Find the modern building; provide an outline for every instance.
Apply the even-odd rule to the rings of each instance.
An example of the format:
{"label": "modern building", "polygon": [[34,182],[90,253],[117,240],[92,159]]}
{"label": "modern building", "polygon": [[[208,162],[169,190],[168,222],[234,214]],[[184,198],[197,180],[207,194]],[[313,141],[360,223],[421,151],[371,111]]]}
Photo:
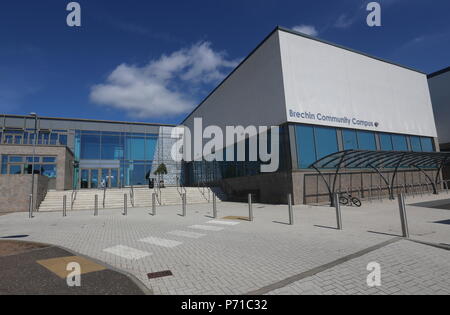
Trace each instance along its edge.
{"label": "modern building", "polygon": [[[263,202],[286,202],[288,193],[292,194],[295,204],[328,201],[330,181],[334,182],[336,165],[318,172],[312,168],[315,162],[331,154],[348,150],[359,150],[375,152],[401,152],[399,159],[408,152],[434,152],[438,148],[437,134],[426,74],[416,70],[283,28],[277,28],[182,122],[193,131],[195,118],[202,118],[204,127],[215,124],[225,130],[226,126],[280,126],[280,167],[278,172],[264,174],[259,172],[259,163],[225,162],[215,163],[200,161],[194,155],[186,170],[186,181],[191,184],[221,184],[228,194],[243,198],[248,193],[253,193]],[[339,169],[339,175],[335,183],[340,191],[349,191],[364,198],[386,182],[397,188],[412,185],[423,185],[436,175],[401,163],[402,168],[389,166],[373,168],[365,165]]]}
{"label": "modern building", "polygon": [[37,139],[34,159],[35,173],[49,178],[49,189],[64,190],[71,189],[75,187],[83,189],[94,188],[99,188],[102,181],[110,188],[116,188],[133,185],[138,186],[147,184],[149,178],[156,178],[154,173],[160,164],[165,164],[169,173],[164,179],[166,185],[176,185],[176,177],[180,175],[181,164],[172,161],[170,151],[174,140],[170,138],[172,126],[157,124],[135,123],[41,117],[37,117],[37,131],[34,130],[35,120],[32,116],[24,116],[2,115],[0,119],[0,135],[1,175],[8,175],[32,174],[33,163],[34,137]]}
{"label": "modern building", "polygon": [[[428,79],[431,95],[436,122],[439,142],[441,151],[450,152],[450,67],[449,67],[428,75]],[[448,167],[444,172],[444,177],[450,180],[450,170]]]}
{"label": "modern building", "polygon": [[[286,203],[288,194],[292,195],[295,204],[324,202],[330,199],[332,181],[333,191],[347,191],[361,197],[371,196],[374,188],[380,193],[392,196],[394,189],[415,189],[434,182],[436,174],[447,161],[447,155],[438,155],[437,133],[426,73],[422,72],[283,28],[277,27],[181,124],[194,132],[196,118],[202,118],[203,127],[218,126],[225,132],[226,126],[256,126],[279,127],[279,166],[275,172],[265,173],[261,171],[262,160],[249,159],[249,144],[254,141],[245,130],[242,135],[247,157],[244,161],[206,161],[205,156],[192,156],[181,162],[172,161],[171,148],[177,142],[170,135],[174,126],[152,124],[39,117],[35,142],[34,118],[27,116],[0,115],[0,133],[1,175],[8,176],[32,173],[32,162],[40,175],[49,179],[48,188],[60,190],[76,188],[83,189],[97,188],[103,180],[110,187],[117,187],[146,185],[148,177],[154,178],[154,172],[161,163],[167,166],[166,185],[178,185],[178,179],[186,186],[220,186],[231,199],[244,199],[250,192],[261,202]],[[241,144],[237,139],[230,147],[225,145],[214,149],[225,156]],[[328,156],[330,161],[340,160],[342,163],[323,163]],[[37,144],[33,159],[33,143]]]}

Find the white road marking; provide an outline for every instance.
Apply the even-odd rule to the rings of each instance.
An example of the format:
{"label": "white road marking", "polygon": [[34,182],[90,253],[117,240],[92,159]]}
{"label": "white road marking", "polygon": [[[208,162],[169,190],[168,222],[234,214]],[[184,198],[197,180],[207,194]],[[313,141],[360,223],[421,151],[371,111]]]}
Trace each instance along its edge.
{"label": "white road marking", "polygon": [[212,220],[212,221],[207,222],[207,224],[214,224],[219,225],[234,226],[240,224],[239,222],[227,221]]}
{"label": "white road marking", "polygon": [[168,232],[168,234],[180,237],[192,238],[193,239],[198,239],[207,235],[205,234],[198,233],[194,232],[182,231],[176,230],[178,231],[174,231]]}
{"label": "white road marking", "polygon": [[121,245],[116,246],[104,249],[103,251],[128,259],[133,260],[141,259],[148,256],[153,255],[150,253],[138,250],[137,249]]}
{"label": "white road marking", "polygon": [[200,230],[209,231],[221,231],[225,229],[223,228],[214,226],[198,225],[192,225],[194,226],[189,226],[188,228]]}
{"label": "white road marking", "polygon": [[173,248],[178,246],[182,244],[182,242],[166,239],[154,237],[149,237],[138,241],[143,242],[150,244],[168,248]]}

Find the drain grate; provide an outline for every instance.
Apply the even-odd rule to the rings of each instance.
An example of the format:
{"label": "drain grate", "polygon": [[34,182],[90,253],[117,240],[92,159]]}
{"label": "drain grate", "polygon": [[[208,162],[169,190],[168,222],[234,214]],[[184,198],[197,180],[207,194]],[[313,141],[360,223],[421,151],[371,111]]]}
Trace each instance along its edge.
{"label": "drain grate", "polygon": [[166,277],[173,276],[173,273],[169,270],[165,271],[164,271],[152,273],[147,274],[149,280],[150,279],[154,279]]}

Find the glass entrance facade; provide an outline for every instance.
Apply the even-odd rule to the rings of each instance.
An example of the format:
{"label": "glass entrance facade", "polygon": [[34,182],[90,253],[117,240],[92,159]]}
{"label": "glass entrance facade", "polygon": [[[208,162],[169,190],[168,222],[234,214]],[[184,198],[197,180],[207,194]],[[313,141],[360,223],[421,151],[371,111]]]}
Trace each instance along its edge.
{"label": "glass entrance facade", "polygon": [[75,130],[75,157],[80,163],[80,172],[76,181],[79,182],[81,188],[99,188],[104,180],[107,186],[112,188],[135,185],[135,186],[146,185],[149,177],[152,177],[154,171],[160,163],[173,164],[166,151],[171,149],[164,146],[165,139],[158,134],[148,133],[135,133],[115,132],[97,131]]}

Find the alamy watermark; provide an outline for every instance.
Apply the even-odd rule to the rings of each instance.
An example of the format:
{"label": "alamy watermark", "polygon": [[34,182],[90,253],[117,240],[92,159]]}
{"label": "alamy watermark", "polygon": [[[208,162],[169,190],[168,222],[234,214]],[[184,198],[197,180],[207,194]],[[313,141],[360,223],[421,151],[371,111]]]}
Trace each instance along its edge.
{"label": "alamy watermark", "polygon": [[66,278],[66,282],[69,288],[70,287],[81,287],[81,267],[79,263],[75,262],[72,262],[67,265],[66,270],[70,272],[69,273]]}
{"label": "alamy watermark", "polygon": [[67,15],[66,22],[69,27],[80,27],[81,25],[81,7],[79,3],[77,2],[71,2],[67,5],[66,10],[71,12]]}
{"label": "alamy watermark", "polygon": [[366,279],[367,285],[367,286],[371,288],[376,287],[380,287],[381,285],[381,266],[379,263],[375,262],[370,262],[367,266],[367,271],[369,271],[370,272]]}
{"label": "alamy watermark", "polygon": [[367,17],[366,21],[368,26],[371,27],[378,27],[382,26],[381,19],[381,5],[377,2],[369,2],[366,8],[368,12],[369,11],[370,11],[369,15]]}
{"label": "alamy watermark", "polygon": [[172,131],[171,137],[178,140],[172,147],[171,154],[174,161],[179,162],[183,161],[188,162],[196,161],[219,162],[261,162],[261,173],[268,173],[276,172],[279,168],[280,154],[280,134],[279,127],[275,126],[270,127],[264,126],[227,126],[223,128],[214,125],[203,128],[203,118],[195,118],[194,123],[193,130],[185,126],[176,127]]}

